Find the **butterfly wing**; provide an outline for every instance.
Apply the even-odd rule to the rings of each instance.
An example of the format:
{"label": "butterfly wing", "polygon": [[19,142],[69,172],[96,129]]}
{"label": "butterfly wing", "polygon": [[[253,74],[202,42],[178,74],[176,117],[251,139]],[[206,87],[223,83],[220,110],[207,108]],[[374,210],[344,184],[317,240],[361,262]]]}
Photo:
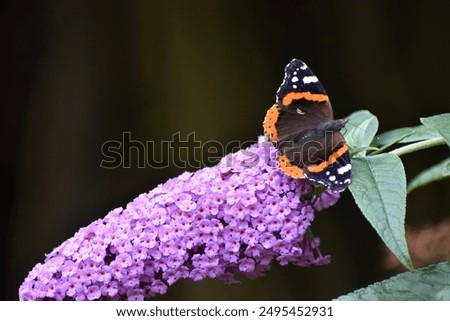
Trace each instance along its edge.
{"label": "butterfly wing", "polygon": [[293,59],[284,69],[285,72],[283,80],[276,94],[276,103],[284,110],[300,114],[305,113],[312,114],[317,113],[317,117],[323,117],[329,119],[333,119],[333,113],[328,96],[323,86],[308,66],[303,62],[297,59]]}
{"label": "butterfly wing", "polygon": [[351,167],[350,155],[347,144],[345,142],[341,134],[337,132],[334,135],[336,136],[335,140],[342,140],[343,143],[334,149],[330,155],[323,161],[319,163],[309,165],[304,168],[304,176],[310,180],[329,187],[333,192],[340,192],[346,189],[346,188],[351,182]]}

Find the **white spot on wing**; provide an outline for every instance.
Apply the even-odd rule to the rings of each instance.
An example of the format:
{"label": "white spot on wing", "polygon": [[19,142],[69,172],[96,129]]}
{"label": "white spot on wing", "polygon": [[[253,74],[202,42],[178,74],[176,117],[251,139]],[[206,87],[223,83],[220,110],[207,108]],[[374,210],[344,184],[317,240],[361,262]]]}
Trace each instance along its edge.
{"label": "white spot on wing", "polygon": [[332,175],[334,176],[330,176],[329,179],[331,181],[335,181],[336,180],[336,176]]}
{"label": "white spot on wing", "polygon": [[326,171],[326,175],[329,175],[331,173],[328,171]]}
{"label": "white spot on wing", "polygon": [[352,181],[350,179],[346,179],[345,181],[344,179],[344,184],[348,184]]}
{"label": "white spot on wing", "polygon": [[306,70],[308,68],[306,64],[303,64],[301,67],[302,70]]}
{"label": "white spot on wing", "polygon": [[303,78],[303,82],[306,84],[314,82],[318,82],[318,78],[315,76],[306,76]]}
{"label": "white spot on wing", "polygon": [[348,164],[340,168],[338,168],[338,173],[341,175],[351,170],[351,164]]}
{"label": "white spot on wing", "polygon": [[296,111],[298,114],[303,115],[305,114],[303,111],[298,108],[297,107]]}
{"label": "white spot on wing", "polygon": [[295,77],[292,77],[291,81],[295,83],[296,82],[299,80],[298,77],[294,76]]}
{"label": "white spot on wing", "polygon": [[297,85],[296,86],[295,84],[291,86],[295,89],[297,88]]}

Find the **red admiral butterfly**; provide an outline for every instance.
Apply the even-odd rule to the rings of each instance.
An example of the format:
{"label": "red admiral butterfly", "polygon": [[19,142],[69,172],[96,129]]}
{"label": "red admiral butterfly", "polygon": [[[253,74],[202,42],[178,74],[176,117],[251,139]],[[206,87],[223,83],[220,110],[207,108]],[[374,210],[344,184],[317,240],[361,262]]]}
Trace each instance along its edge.
{"label": "red admiral butterfly", "polygon": [[346,122],[342,119],[334,120],[332,108],[327,94],[321,83],[304,62],[294,58],[285,68],[285,75],[282,83],[276,94],[276,103],[267,112],[264,122],[264,130],[270,141],[276,144],[279,152],[278,161],[283,172],[294,178],[305,178],[326,186],[335,192],[341,192],[350,184],[351,168],[349,149],[339,130],[343,128]]}

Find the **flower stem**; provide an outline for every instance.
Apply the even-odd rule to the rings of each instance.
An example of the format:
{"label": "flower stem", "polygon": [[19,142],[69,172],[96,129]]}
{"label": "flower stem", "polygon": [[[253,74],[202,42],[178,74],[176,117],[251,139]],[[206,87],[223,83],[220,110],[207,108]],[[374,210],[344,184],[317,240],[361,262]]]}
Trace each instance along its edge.
{"label": "flower stem", "polygon": [[417,142],[412,144],[401,147],[391,151],[389,152],[400,156],[409,153],[436,146],[445,144],[446,142],[443,137],[438,137],[440,138],[435,138],[424,141]]}

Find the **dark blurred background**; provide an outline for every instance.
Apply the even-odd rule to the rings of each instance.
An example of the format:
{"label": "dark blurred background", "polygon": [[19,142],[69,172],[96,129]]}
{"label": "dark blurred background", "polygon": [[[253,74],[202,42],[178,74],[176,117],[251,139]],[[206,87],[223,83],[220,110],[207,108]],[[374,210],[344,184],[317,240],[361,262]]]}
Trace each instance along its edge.
{"label": "dark blurred background", "polygon": [[[174,166],[162,169],[138,168],[136,159],[130,169],[102,169],[101,145],[108,140],[121,140],[123,132],[130,132],[134,140],[162,142],[180,131],[182,139],[192,131],[201,142],[215,140],[225,144],[233,140],[255,140],[262,132],[262,121],[282,79],[284,66],[294,57],[305,60],[328,90],[337,117],[343,117],[359,109],[367,109],[379,117],[381,131],[420,124],[418,118],[449,111],[450,37],[449,1],[259,1],[205,1],[6,1],[1,4],[1,73],[0,100],[2,117],[1,172],[3,215],[0,230],[1,252],[1,299],[16,300],[19,285],[33,266],[44,259],[44,255],[89,223],[185,170]],[[362,216],[347,190],[337,206],[318,215],[312,229],[322,240],[322,251],[333,256],[331,265],[317,268],[281,267],[275,264],[265,277],[254,280],[244,279],[242,285],[227,286],[218,281],[179,282],[158,299],[225,300],[327,300],[385,278],[393,273],[382,269],[381,241]],[[450,187],[444,180],[413,192],[408,199],[407,222],[414,226],[441,220],[449,211]],[[447,156],[449,149],[442,147],[403,157],[408,179]]]}

